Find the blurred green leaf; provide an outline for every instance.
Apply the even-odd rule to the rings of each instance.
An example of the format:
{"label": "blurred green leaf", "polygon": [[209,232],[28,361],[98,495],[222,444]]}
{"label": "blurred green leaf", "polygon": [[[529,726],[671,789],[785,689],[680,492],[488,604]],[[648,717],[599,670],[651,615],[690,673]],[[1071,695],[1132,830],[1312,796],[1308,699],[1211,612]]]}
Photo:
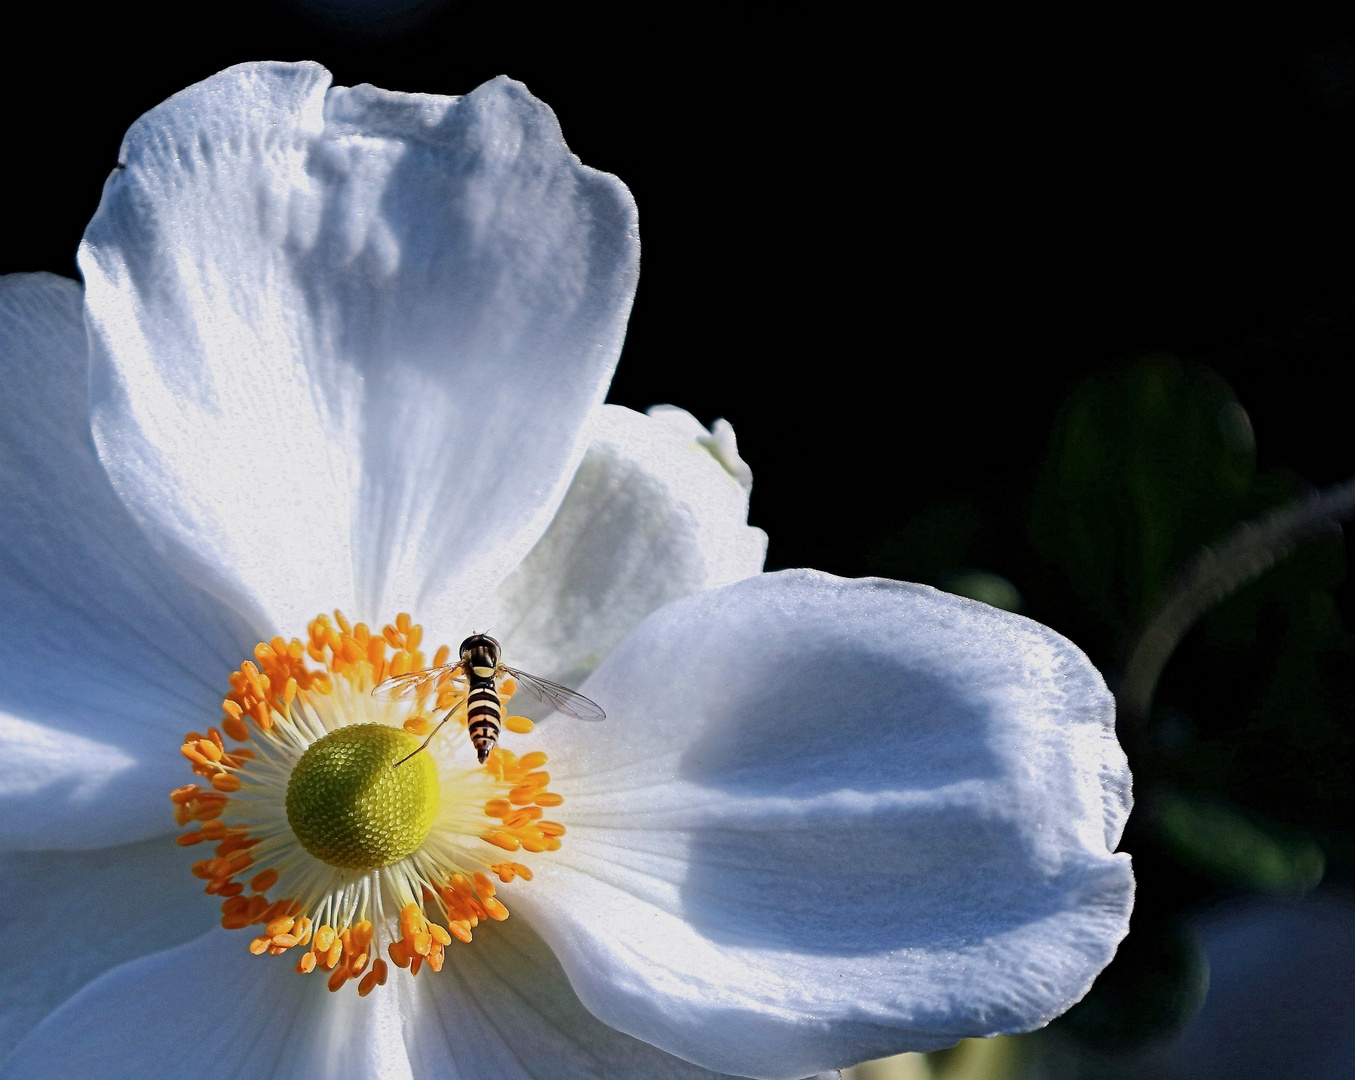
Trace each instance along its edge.
{"label": "blurred green leaf", "polygon": [[937,585],[946,592],[976,600],[1007,611],[1020,612],[1022,605],[1022,598],[1019,591],[1008,579],[990,571],[972,569],[943,574],[937,581]]}
{"label": "blurred green leaf", "polygon": [[1176,1036],[1195,1017],[1203,1003],[1208,986],[1208,961],[1194,932],[1177,922],[1146,921],[1136,912],[1130,931],[1111,964],[1101,974],[1086,997],[1052,1025],[1060,1034],[1105,1051],[1123,1052]]}
{"label": "blurred green leaf", "polygon": [[1172,853],[1187,866],[1231,884],[1266,893],[1298,895],[1315,887],[1324,875],[1325,861],[1321,849],[1311,841],[1284,838],[1262,827],[1237,808],[1221,800],[1194,798],[1175,792],[1163,792],[1154,801],[1149,811],[1153,830]]}
{"label": "blurred green leaf", "polygon": [[885,540],[870,557],[870,569],[879,575],[905,580],[936,584],[944,574],[962,569],[970,564],[974,545],[986,525],[983,514],[972,501],[957,499],[934,504],[911,516],[904,525]]}
{"label": "blurred green leaf", "polygon": [[1225,382],[1206,368],[1167,356],[1149,356],[1106,375],[1091,377],[1074,390],[1061,410],[1031,507],[1030,536],[1036,549],[1117,639],[1136,629],[1186,556],[1236,522],[1241,502],[1251,486],[1255,468],[1255,445],[1248,416]]}

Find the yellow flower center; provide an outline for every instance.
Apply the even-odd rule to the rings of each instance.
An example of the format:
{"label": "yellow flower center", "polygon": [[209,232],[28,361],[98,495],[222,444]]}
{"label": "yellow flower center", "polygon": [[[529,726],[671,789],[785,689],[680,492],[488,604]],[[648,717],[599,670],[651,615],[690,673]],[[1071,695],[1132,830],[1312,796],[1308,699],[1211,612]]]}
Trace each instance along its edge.
{"label": "yellow flower center", "polygon": [[[438,806],[439,777],[433,756],[415,753],[421,741],[405,731],[373,722],[336,729],[311,745],[292,769],[286,793],[286,816],[298,841],[311,855],[334,867],[370,870],[394,864],[417,850],[428,834]],[[409,757],[399,769],[394,766]]]}
{"label": "yellow flower center", "polygon": [[[196,827],[178,837],[180,845],[215,844],[214,856],[192,864],[207,893],[222,897],[222,925],[228,929],[258,928],[249,951],[277,955],[299,948],[298,973],[326,968],[331,991],[356,978],[362,996],[387,980],[386,959],[417,974],[424,965],[438,972],[453,940],[469,943],[479,922],[509,917],[496,886],[532,880],[528,866],[504,859],[504,852],[544,853],[559,849],[566,827],[543,816],[564,800],[550,790],[544,752],[517,754],[499,744],[481,767],[465,731],[466,680],[445,674],[406,698],[374,698],[371,691],[384,680],[449,662],[449,649],[442,645],[429,665],[420,649],[422,629],[403,614],[377,634],[337,613],[310,622],[307,642],[273,638],[231,674],[221,727],[187,734],[181,749],[204,784],[190,783],[170,793],[177,823]],[[534,726],[526,717],[506,716],[504,734],[528,735]],[[452,717],[426,749],[411,756],[436,722],[450,712]],[[504,678],[496,688],[504,705],[514,693],[513,679]]]}

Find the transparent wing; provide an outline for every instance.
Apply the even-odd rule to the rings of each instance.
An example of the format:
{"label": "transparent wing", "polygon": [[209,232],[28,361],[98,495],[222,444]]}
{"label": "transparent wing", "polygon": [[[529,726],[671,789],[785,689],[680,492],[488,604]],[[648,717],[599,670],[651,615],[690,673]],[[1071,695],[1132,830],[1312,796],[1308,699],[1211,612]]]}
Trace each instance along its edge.
{"label": "transparent wing", "polygon": [[519,688],[528,690],[532,695],[562,712],[581,720],[606,720],[606,712],[593,701],[575,691],[564,686],[513,668],[501,665],[501,670],[518,680]]}
{"label": "transparent wing", "polygon": [[459,663],[418,670],[388,679],[377,685],[372,692],[373,696],[384,699],[403,700],[418,697],[426,691],[432,692],[438,690],[459,673],[463,665]]}

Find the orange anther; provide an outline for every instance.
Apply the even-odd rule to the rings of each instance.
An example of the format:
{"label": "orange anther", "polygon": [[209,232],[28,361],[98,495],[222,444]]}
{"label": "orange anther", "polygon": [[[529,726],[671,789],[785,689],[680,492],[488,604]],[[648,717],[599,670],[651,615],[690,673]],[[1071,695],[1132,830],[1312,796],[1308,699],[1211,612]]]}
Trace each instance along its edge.
{"label": "orange anther", "polygon": [[538,769],[547,762],[547,756],[544,752],[534,751],[523,756],[518,763],[520,769],[526,772]]}
{"label": "orange anther", "polygon": [[196,741],[195,745],[199,752],[209,760],[214,763],[219,762],[225,751],[213,741],[209,739],[204,738]]}
{"label": "orange anther", "polygon": [[538,794],[535,800],[536,805],[543,807],[555,807],[561,805],[564,800],[562,796],[558,794],[549,792],[543,792]]}
{"label": "orange anther", "polygon": [[405,720],[403,726],[406,731],[415,736],[424,736],[431,730],[432,726],[430,722],[427,718],[420,715],[414,715]]}
{"label": "orange anther", "polygon": [[512,805],[508,800],[499,798],[488,800],[485,804],[485,814],[489,816],[502,818],[511,811]]}
{"label": "orange anther", "polygon": [[181,753],[187,758],[197,764],[205,765],[210,763],[197,748],[195,744],[184,743],[181,747]]}
{"label": "orange anther", "polygon": [[248,900],[242,897],[232,897],[222,903],[221,908],[223,914],[237,914],[242,913],[248,908]]}
{"label": "orange anther", "polygon": [[408,966],[410,962],[410,956],[403,942],[391,942],[388,946],[388,953],[393,963],[400,968],[404,968]]}
{"label": "orange anther", "polygon": [[416,903],[411,902],[403,907],[400,912],[400,924],[403,938],[409,938],[426,928],[427,920]]}
{"label": "orange anther", "polygon": [[260,955],[268,949],[270,942],[267,937],[260,936],[252,940],[248,947],[251,954]]}
{"label": "orange anther", "polygon": [[188,784],[173,790],[170,794],[170,800],[177,804],[181,804],[189,802],[196,796],[201,789],[198,784]]}
{"label": "orange anther", "polygon": [[190,806],[186,804],[175,804],[174,811],[174,818],[177,825],[181,826],[185,825],[192,820],[192,810]]}
{"label": "orange anther", "polygon": [[266,934],[270,937],[289,933],[295,924],[295,919],[286,916],[276,918],[268,922],[265,928]]}
{"label": "orange anther", "polygon": [[261,893],[265,892],[277,882],[279,876],[277,871],[273,869],[269,869],[261,872],[253,877],[250,882],[250,886],[253,891],[257,893]]}
{"label": "orange anther", "polygon": [[485,841],[508,851],[517,851],[521,846],[519,840],[507,832],[499,831],[481,837]]}
{"label": "orange anther", "polygon": [[378,985],[385,985],[388,975],[388,967],[384,960],[378,958],[374,960],[372,974],[376,975]]}
{"label": "orange anther", "polygon": [[559,837],[565,835],[567,829],[564,825],[557,822],[543,820],[536,823],[539,831],[547,836]]}
{"label": "orange anther", "polygon": [[200,821],[206,821],[220,816],[224,807],[224,803],[212,803],[206,802],[200,798],[198,801],[199,804],[194,813],[194,818]]}
{"label": "orange anther", "polygon": [[202,833],[196,831],[179,835],[176,839],[176,843],[181,846],[191,846],[201,842],[207,839]]}
{"label": "orange anther", "polygon": [[327,986],[330,992],[337,992],[349,978],[346,968],[342,967],[335,967],[327,981]]}
{"label": "orange anther", "polygon": [[496,891],[495,887],[491,880],[483,872],[476,872],[473,876],[476,890],[478,894],[482,899],[494,896]]}
{"label": "orange anther", "polygon": [[325,961],[326,968],[333,968],[342,958],[344,945],[341,941],[336,940],[330,947],[326,954]]}
{"label": "orange anther", "polygon": [[308,951],[303,954],[296,967],[297,974],[306,974],[312,972],[316,965],[316,959],[314,953]]}
{"label": "orange anther", "polygon": [[246,741],[249,737],[247,727],[240,718],[233,716],[227,716],[223,721],[223,727],[227,735],[234,740],[240,742]]}
{"label": "orange anther", "polygon": [[431,933],[427,932],[419,932],[414,935],[412,939],[411,945],[413,952],[421,956],[427,956],[431,949],[433,944],[433,939]]}
{"label": "orange anther", "polygon": [[504,921],[509,917],[509,913],[506,907],[499,901],[495,898],[491,897],[483,900],[484,907],[490,917],[497,921]]}
{"label": "orange anther", "polygon": [[363,920],[352,927],[352,939],[358,949],[365,949],[372,939],[374,932],[373,924],[369,921]]}
{"label": "orange anther", "polygon": [[208,732],[208,738],[214,743],[218,750],[224,753],[225,747],[221,732],[215,727],[209,727]]}
{"label": "orange anther", "polygon": [[491,868],[503,883],[510,883],[515,878],[515,872],[511,863],[502,863],[493,865]]}
{"label": "orange anther", "polygon": [[508,716],[504,722],[504,727],[510,731],[519,734],[528,734],[533,730],[535,725],[529,718],[520,716]]}
{"label": "orange anther", "polygon": [[444,959],[443,945],[435,943],[427,958],[430,968],[436,973],[442,970]]}
{"label": "orange anther", "polygon": [[376,972],[372,971],[363,977],[359,984],[358,992],[360,997],[364,997],[372,991],[378,983],[378,978]]}
{"label": "orange anther", "polygon": [[322,925],[315,934],[314,942],[316,951],[323,953],[327,952],[334,942],[337,936],[335,931],[330,925]]}
{"label": "orange anther", "polygon": [[218,891],[219,896],[232,897],[240,895],[243,891],[244,886],[237,882],[231,882],[222,886]]}
{"label": "orange anther", "polygon": [[527,784],[522,784],[510,790],[507,797],[511,803],[517,806],[529,805],[535,802],[540,789],[537,785]]}
{"label": "orange anther", "polygon": [[241,786],[241,780],[235,775],[228,773],[217,773],[211,779],[211,783],[213,787],[220,791],[227,792],[233,792],[238,790]]}
{"label": "orange anther", "polygon": [[442,667],[447,663],[450,657],[450,648],[445,644],[440,646],[435,653],[432,667]]}
{"label": "orange anther", "polygon": [[222,916],[221,924],[224,929],[233,930],[238,930],[250,925],[251,921],[247,914],[231,914]]}
{"label": "orange anther", "polygon": [[517,687],[517,680],[511,677],[505,677],[499,685],[499,692],[502,699],[508,699],[515,695]]}
{"label": "orange anther", "polygon": [[430,923],[429,931],[437,943],[444,946],[451,943],[451,936],[445,928],[435,923]]}
{"label": "orange anther", "polygon": [[453,936],[464,943],[469,943],[472,939],[471,929],[468,921],[462,920],[457,920],[449,923],[449,930]]}

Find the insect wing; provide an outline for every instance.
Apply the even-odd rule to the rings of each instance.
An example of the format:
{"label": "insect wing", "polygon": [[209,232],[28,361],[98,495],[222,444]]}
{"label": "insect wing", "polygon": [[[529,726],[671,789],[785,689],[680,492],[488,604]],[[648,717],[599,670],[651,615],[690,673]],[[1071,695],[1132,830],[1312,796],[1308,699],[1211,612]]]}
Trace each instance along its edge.
{"label": "insect wing", "polygon": [[541,701],[551,705],[559,711],[581,720],[606,720],[606,712],[590,699],[567,687],[513,668],[503,666],[502,670],[518,680],[520,687],[528,690]]}
{"label": "insect wing", "polygon": [[401,700],[417,697],[426,691],[436,690],[460,672],[462,665],[458,663],[450,665],[414,671],[388,679],[377,685],[372,692],[373,696],[384,699]]}

